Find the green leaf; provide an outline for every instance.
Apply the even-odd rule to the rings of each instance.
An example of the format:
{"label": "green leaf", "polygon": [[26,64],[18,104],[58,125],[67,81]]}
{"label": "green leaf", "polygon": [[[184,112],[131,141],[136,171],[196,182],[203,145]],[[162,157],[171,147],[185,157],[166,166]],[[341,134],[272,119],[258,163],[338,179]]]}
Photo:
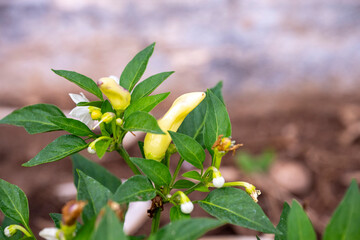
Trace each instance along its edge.
{"label": "green leaf", "polygon": [[[177,132],[185,134],[193,138],[198,141],[202,146],[203,144],[203,127],[205,123],[205,119],[207,108],[207,102],[208,96],[206,96],[206,97],[185,119],[180,127]],[[210,89],[220,100],[220,101],[224,102],[223,99],[222,92],[221,94],[222,88],[222,82],[220,81],[216,86]]]}
{"label": "green leaf", "polygon": [[163,164],[160,162],[153,160],[149,159],[137,158],[130,158],[133,163],[137,165],[144,174],[157,185],[162,186],[167,186],[170,184],[171,180],[171,175],[168,168]]}
{"label": "green leaf", "polygon": [[196,184],[188,180],[182,179],[181,179],[176,182],[175,183],[173,186],[174,189],[185,189],[190,188]]}
{"label": "green leaf", "polygon": [[285,202],[284,201],[283,207],[282,214],[281,212],[280,220],[276,228],[277,229],[279,233],[276,233],[275,236],[275,240],[287,240],[287,223],[288,215],[290,211],[290,206]]}
{"label": "green leaf", "polygon": [[14,111],[2,119],[0,120],[0,124],[6,124],[24,127],[27,132],[31,134],[41,133],[50,131],[61,130],[58,126],[49,121],[47,117],[52,116],[56,116],[65,117],[65,116],[60,109],[53,105],[47,104],[36,104],[34,105],[30,105]]}
{"label": "green leaf", "polygon": [[73,171],[74,183],[77,188],[78,186],[78,175],[76,171],[76,168],[80,170],[88,176],[89,176],[94,179],[107,188],[113,193],[115,193],[118,188],[121,184],[121,180],[108,171],[107,169],[96,163],[86,158],[79,154],[75,154],[71,156],[73,167]]}
{"label": "green leaf", "polygon": [[225,138],[231,136],[231,125],[229,116],[225,106],[218,97],[216,97],[209,89],[207,92],[208,99],[207,104],[207,111],[206,118],[204,128],[204,143],[211,154],[213,152],[211,148],[217,139],[219,135],[224,135]]}
{"label": "green leaf", "polygon": [[299,203],[295,200],[294,201],[293,199],[292,204],[290,211],[288,215],[287,224],[287,239],[292,240],[316,240],[316,235],[312,225],[309,219]]}
{"label": "green leaf", "polygon": [[256,234],[256,239],[258,240],[262,240],[257,236]]}
{"label": "green leaf", "polygon": [[112,139],[102,139],[100,140],[95,143],[95,147],[97,156],[101,159],[104,155],[112,142]]}
{"label": "green leaf", "polygon": [[55,117],[51,116],[52,117],[48,117],[48,120],[57,126],[61,129],[66,131],[74,135],[81,136],[94,136],[94,133],[90,130],[88,126],[82,122],[74,119],[64,117],[60,117],[56,116]]}
{"label": "green leaf", "polygon": [[200,181],[201,181],[201,177],[200,173],[197,173],[199,172],[192,170],[194,171],[191,171],[187,172],[181,175],[184,177],[194,179]]}
{"label": "green leaf", "polygon": [[199,202],[200,206],[207,212],[211,215],[217,217],[218,219],[226,221],[232,224],[238,225],[247,228],[267,233],[275,233],[276,230],[259,205],[255,203],[252,199],[246,192],[239,189],[233,188],[219,188],[221,189],[216,189],[209,193],[209,195],[203,200]]}
{"label": "green leaf", "polygon": [[89,102],[80,102],[76,105],[79,106],[92,106],[96,107],[101,108],[104,101],[93,101]]}
{"label": "green leaf", "polygon": [[125,120],[130,114],[135,112],[138,111],[149,112],[157,105],[165,99],[167,98],[170,93],[171,92],[166,92],[168,93],[163,93],[155,95],[149,96],[144,97],[130,104],[130,106],[125,110],[124,115]]}
{"label": "green leaf", "polygon": [[360,230],[359,226],[360,220],[360,195],[358,187],[355,180],[353,180],[344,197],[336,209],[330,221],[325,230],[324,235],[324,240],[334,240],[341,239],[345,240],[356,239],[360,239]]}
{"label": "green leaf", "polygon": [[49,214],[55,225],[57,229],[58,227],[60,230],[62,218],[62,214],[58,213],[51,213]]}
{"label": "green leaf", "polygon": [[175,132],[169,131],[169,133],[181,157],[188,162],[197,168],[202,169],[203,169],[203,163],[205,159],[205,153],[203,149],[199,143],[192,138],[184,134],[179,133]]}
{"label": "green leaf", "polygon": [[103,100],[103,97],[101,92],[96,83],[91,79],[83,75],[76,72],[64,70],[56,70],[52,69],[53,72],[58,75],[74,83],[83,89],[93,94],[99,98],[99,99]]}
{"label": "green leaf", "polygon": [[0,209],[7,217],[12,219],[17,222],[18,222],[27,227],[29,222],[29,216],[28,201],[26,196],[24,192],[20,188],[1,179],[0,180]]}
{"label": "green leaf", "polygon": [[165,80],[172,74],[174,73],[173,71],[171,72],[165,72],[154,75],[146,79],[138,84],[134,89],[134,90],[131,95],[131,102],[134,102],[140,99],[149,95]]}
{"label": "green leaf", "polygon": [[105,187],[97,181],[84,173],[81,170],[77,170],[79,177],[77,199],[80,200],[85,200],[88,202],[84,209],[83,208],[82,216],[84,223],[85,223],[98,214],[102,207],[105,206],[108,200],[112,195],[109,189]]}
{"label": "green leaf", "polygon": [[161,229],[156,233],[151,235],[149,239],[150,240],[176,239],[177,240],[193,240],[197,239],[210,230],[218,227],[224,224],[224,223],[215,219],[205,218],[192,218],[190,219],[183,219],[176,221],[172,222]]}
{"label": "green leaf", "polygon": [[72,135],[63,135],[56,139],[39,152],[36,156],[29,161],[21,165],[25,167],[30,167],[59,160],[65,158],[65,157],[80,151],[86,148],[87,144],[82,138]]}
{"label": "green leaf", "polygon": [[131,92],[131,91],[136,84],[140,79],[144,72],[146,68],[148,61],[152,54],[154,50],[155,43],[152,44],[141,51],[129,62],[123,71],[120,78],[120,85]]}
{"label": "green leaf", "polygon": [[118,219],[114,212],[108,207],[105,208],[105,213],[101,219],[101,220],[97,228],[93,234],[92,237],[93,240],[124,240],[128,239],[123,231],[123,225]]}
{"label": "green leaf", "polygon": [[129,115],[125,120],[124,126],[125,130],[130,131],[137,131],[148,132],[156,134],[165,134],[161,129],[158,124],[155,118],[151,115],[146,112],[138,111]]}
{"label": "green leaf", "polygon": [[91,239],[91,237],[94,231],[96,219],[96,217],[94,217],[91,219],[82,226],[80,227],[79,232],[78,230],[74,239],[75,240],[87,240]]}
{"label": "green leaf", "polygon": [[156,195],[156,191],[153,186],[150,182],[147,177],[139,175],[137,175],[130,178],[119,187],[114,195],[113,200],[119,203],[124,203],[136,201],[146,201],[151,199],[155,197]]}
{"label": "green leaf", "polygon": [[110,104],[109,100],[105,100],[104,102],[103,100],[101,107],[101,111],[103,114],[107,112],[115,112],[113,108],[112,107],[111,102]]}
{"label": "green leaf", "polygon": [[178,206],[173,206],[170,210],[170,221],[172,222],[183,219],[191,219],[190,214],[186,214],[182,213],[180,207]]}

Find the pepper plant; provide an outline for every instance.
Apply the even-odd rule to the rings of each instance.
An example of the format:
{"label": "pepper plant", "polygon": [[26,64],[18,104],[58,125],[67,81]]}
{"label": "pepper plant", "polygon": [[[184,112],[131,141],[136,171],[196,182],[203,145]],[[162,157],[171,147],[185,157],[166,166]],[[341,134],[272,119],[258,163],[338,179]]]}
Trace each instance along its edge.
{"label": "pepper plant", "polygon": [[[155,48],[154,43],[137,54],[127,65],[119,78],[113,76],[101,78],[96,82],[89,78],[76,72],[61,70],[52,71],[80,87],[89,93],[69,94],[76,105],[68,117],[56,106],[48,104],[36,104],[16,110],[1,120],[0,123],[21,126],[30,134],[35,134],[53,131],[65,131],[69,133],[57,138],[26,163],[23,167],[34,167],[41,164],[52,162],[71,156],[73,165],[74,183],[77,189],[77,199],[65,203],[61,213],[50,213],[55,226],[41,231],[39,235],[46,239],[68,240],[77,239],[143,239],[148,237],[129,236],[122,230],[128,204],[137,201],[153,201],[147,212],[152,221],[151,232],[147,239],[196,239],[208,231],[227,223],[233,224],[265,233],[275,234],[275,239],[305,239],[293,237],[302,231],[310,229],[306,239],[316,239],[310,222],[299,204],[295,201],[292,208],[285,204],[278,228],[274,226],[257,203],[260,192],[252,184],[242,181],[226,182],[220,171],[222,159],[229,151],[234,151],[241,146],[231,139],[232,130],[228,113],[223,99],[221,82],[205,92],[196,92],[184,94],[176,99],[171,107],[160,120],[156,120],[149,112],[169,96],[169,92],[151,95],[154,90],[174,72],[165,72],[154,75],[138,83]],[[9,239],[36,239],[29,226],[29,214],[27,198],[20,188],[0,179],[0,209],[6,217],[1,228],[0,238]],[[77,153],[85,149],[101,158],[108,152],[117,151],[134,175],[124,182],[96,163]],[[131,157],[123,145],[125,135],[138,131],[147,133],[144,140],[138,143],[142,156]],[[170,205],[170,223],[159,229],[160,217],[165,205]],[[192,218],[191,214],[195,205],[208,213],[215,218]],[[190,163],[195,169],[178,176],[184,160]],[[206,192],[206,198],[196,199],[190,194],[195,191]],[[170,168],[170,161],[177,161],[177,168],[172,172]],[[92,102],[87,99],[88,94],[94,94],[98,99]],[[206,151],[210,154],[211,164],[205,164]],[[355,197],[360,198],[356,184],[352,188]]]}

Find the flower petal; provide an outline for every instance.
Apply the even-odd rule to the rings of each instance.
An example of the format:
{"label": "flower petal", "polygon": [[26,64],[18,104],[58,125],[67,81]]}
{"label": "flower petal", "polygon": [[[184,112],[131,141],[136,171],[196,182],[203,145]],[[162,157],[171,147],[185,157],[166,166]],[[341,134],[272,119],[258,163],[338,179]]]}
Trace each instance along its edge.
{"label": "flower petal", "polygon": [[79,94],[77,94],[69,93],[69,95],[75,104],[78,104],[80,102],[89,102],[89,101],[82,92]]}

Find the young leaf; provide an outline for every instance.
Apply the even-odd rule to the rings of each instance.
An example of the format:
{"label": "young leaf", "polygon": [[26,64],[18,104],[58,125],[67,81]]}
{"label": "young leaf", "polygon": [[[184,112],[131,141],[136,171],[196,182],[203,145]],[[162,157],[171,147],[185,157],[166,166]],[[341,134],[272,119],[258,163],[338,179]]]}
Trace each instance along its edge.
{"label": "young leaf", "polygon": [[78,189],[77,198],[79,200],[85,200],[88,202],[84,209],[83,208],[82,216],[84,223],[85,223],[98,214],[102,207],[105,206],[108,200],[112,195],[110,191],[105,187],[97,181],[84,173],[80,170],[77,170],[79,177],[79,181],[77,191]]}
{"label": "young leaf", "polygon": [[103,100],[103,97],[101,92],[96,83],[91,79],[83,75],[76,72],[63,70],[56,70],[52,69],[53,72],[58,75],[74,83],[85,90],[93,94],[99,98],[99,99]]}
{"label": "young leaf", "polygon": [[25,226],[28,226],[29,220],[29,216],[28,201],[26,196],[24,192],[20,188],[1,179],[0,180],[0,209],[4,214],[4,215]]}
{"label": "young leaf", "polygon": [[62,218],[62,214],[58,213],[51,213],[49,214],[54,223],[56,227],[60,229],[61,225]]}
{"label": "young leaf", "polygon": [[201,181],[201,177],[200,173],[197,173],[199,172],[192,170],[194,171],[191,171],[187,172],[181,175],[184,177],[194,179],[200,181]]}
{"label": "young leaf", "polygon": [[145,112],[138,111],[131,114],[125,119],[124,128],[128,131],[139,131],[148,132],[156,134],[164,134],[164,133],[159,126],[155,118],[151,115],[146,112]]}
{"label": "young leaf", "polygon": [[148,61],[152,54],[154,50],[155,43],[154,43],[144,49],[135,56],[127,65],[123,71],[120,78],[120,85],[131,92],[131,91],[136,84],[140,79],[144,72],[146,68]]}
{"label": "young leaf", "polygon": [[277,229],[279,233],[276,233],[275,236],[275,240],[287,240],[287,220],[290,209],[290,206],[285,202],[284,201],[283,207],[282,214],[281,212],[280,220],[276,228]]}
{"label": "young leaf", "polygon": [[147,96],[153,92],[158,86],[172,74],[174,73],[173,71],[171,72],[165,72],[154,75],[146,79],[138,84],[134,89],[134,90],[131,95],[131,102],[134,102],[142,98]]}
{"label": "young leaf", "polygon": [[239,189],[233,188],[219,188],[221,189],[216,189],[209,193],[209,195],[203,200],[199,202],[200,206],[207,212],[211,215],[217,217],[218,219],[226,221],[230,223],[263,232],[268,233],[276,233],[276,230],[259,205],[255,203],[252,199],[246,192]]}
{"label": "young leaf", "polygon": [[91,131],[87,125],[80,121],[73,119],[64,117],[54,116],[56,117],[52,116],[47,118],[49,119],[48,120],[57,126],[61,129],[66,131],[74,135],[79,136],[94,136],[95,134]]}
{"label": "young leaf", "polygon": [[170,184],[171,180],[171,175],[168,168],[163,164],[160,162],[153,160],[149,159],[135,158],[130,158],[132,162],[138,166],[143,173],[157,185],[162,186],[167,186]]}
{"label": "young leaf", "polygon": [[90,102],[80,102],[76,105],[79,106],[92,106],[96,107],[101,108],[104,101],[94,101]]}
{"label": "young leaf", "polygon": [[124,203],[136,201],[146,201],[151,199],[155,197],[156,195],[156,191],[153,186],[149,181],[147,177],[139,175],[137,175],[130,178],[119,187],[114,195],[113,200],[119,203]]}
{"label": "young leaf", "polygon": [[179,133],[175,132],[169,131],[169,133],[181,157],[188,162],[197,168],[202,169],[203,169],[203,163],[205,159],[205,153],[203,149],[199,143],[192,138],[184,134]]}
{"label": "young leaf", "polygon": [[292,204],[290,211],[288,215],[287,224],[287,239],[292,240],[316,240],[316,235],[312,225],[309,219],[299,203],[295,200],[294,201],[293,199]]}
{"label": "young leaf", "polygon": [[212,149],[211,148],[217,139],[219,135],[224,135],[225,138],[231,136],[231,125],[229,116],[225,106],[212,92],[213,91],[208,90],[207,93],[208,100],[207,103],[207,110],[205,123],[204,128],[204,143],[208,150],[212,153]]}
{"label": "young leaf", "polygon": [[183,219],[191,219],[190,214],[186,214],[182,213],[179,206],[173,206],[170,210],[170,221],[172,222]]}
{"label": "young leaf", "polygon": [[107,169],[96,163],[92,161],[91,161],[79,154],[75,154],[71,156],[73,166],[73,170],[74,182],[75,186],[78,187],[78,175],[76,171],[76,168],[80,170],[88,176],[94,179],[107,188],[113,193],[115,193],[117,189],[121,184],[121,180],[108,171]]}
{"label": "young leaf", "polygon": [[176,181],[174,185],[173,186],[174,189],[185,189],[190,188],[196,184],[188,180],[183,179],[179,179],[181,180]]}
{"label": "young leaf", "polygon": [[47,104],[36,104],[34,105],[30,105],[14,111],[2,119],[0,120],[0,124],[6,124],[24,127],[27,132],[31,134],[41,133],[50,131],[61,130],[58,126],[49,121],[47,117],[52,116],[56,116],[65,117],[65,116],[60,109],[53,105]]}
{"label": "young leaf", "polygon": [[86,148],[87,144],[82,138],[72,135],[63,135],[56,139],[39,152],[36,156],[29,161],[21,165],[25,167],[30,167],[59,160],[65,158],[65,157],[80,151]]}
{"label": "young leaf", "polygon": [[176,239],[177,240],[196,240],[208,231],[212,229],[216,228],[224,224],[224,223],[215,219],[207,218],[192,218],[190,219],[183,219],[176,221],[172,222],[161,229],[156,233],[151,235],[149,239],[150,240]]}
{"label": "young leaf", "polygon": [[112,139],[103,139],[101,140],[100,140],[95,143],[95,147],[97,156],[101,159],[104,155],[112,142]]}
{"label": "young leaf", "polygon": [[219,81],[214,87],[210,89],[215,96],[217,96],[220,101],[225,104],[222,93],[223,82],[221,81]]}
{"label": "young leaf", "polygon": [[144,97],[138,100],[133,102],[125,111],[124,114],[124,118],[126,118],[132,113],[138,111],[149,112],[157,105],[165,99],[166,99],[170,92],[166,92],[168,93],[163,93],[155,95],[149,96]]}
{"label": "young leaf", "polygon": [[106,207],[105,209],[105,213],[102,217],[100,222],[97,228],[93,234],[91,239],[94,240],[100,240],[98,239],[105,240],[124,240],[128,239],[123,231],[123,225],[119,220],[115,214],[110,208]]}
{"label": "young leaf", "polygon": [[360,195],[358,187],[355,180],[353,180],[345,195],[343,199],[336,209],[330,221],[325,230],[324,236],[323,240],[348,239],[346,240],[355,239],[360,239],[360,230],[359,226],[360,220]]}

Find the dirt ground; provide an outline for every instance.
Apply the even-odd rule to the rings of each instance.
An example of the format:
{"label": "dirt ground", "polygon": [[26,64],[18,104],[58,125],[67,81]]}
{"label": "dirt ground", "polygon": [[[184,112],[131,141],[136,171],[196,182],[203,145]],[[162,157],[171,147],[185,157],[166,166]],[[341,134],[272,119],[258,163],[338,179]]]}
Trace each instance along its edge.
{"label": "dirt ground", "polygon": [[[245,174],[235,163],[235,157],[229,153],[223,163],[222,173],[227,181],[240,180],[249,181],[262,191],[259,202],[274,224],[278,222],[283,202],[295,198],[302,203],[309,215],[316,230],[319,235],[324,229],[333,211],[340,201],[352,178],[360,182],[360,97],[354,94],[292,94],[288,93],[275,96],[259,95],[234,99],[226,99],[233,127],[233,139],[245,146],[237,152],[246,151],[254,154],[258,154],[269,148],[276,150],[276,159],[267,172],[254,174]],[[23,129],[10,126],[0,126],[0,177],[22,188],[26,193],[29,199],[31,225],[36,233],[45,226],[49,226],[50,220],[48,213],[60,211],[62,205],[67,201],[69,196],[59,197],[55,195],[58,184],[72,182],[71,161],[67,158],[58,162],[26,169],[20,165],[29,160],[50,141],[62,133],[49,133],[31,136],[26,133]],[[130,171],[116,154],[109,153],[100,161],[91,156],[96,161],[102,164],[119,177],[126,178],[130,176]],[[238,227],[227,225],[209,233],[213,235],[254,235],[255,232]],[[150,218],[137,233],[142,234],[150,231]],[[205,212],[196,206],[193,216],[206,216]],[[161,224],[165,224],[168,220],[169,208],[165,208]],[[139,152],[135,145],[129,148],[131,155],[139,156]],[[191,199],[200,199],[207,194],[193,193]],[[173,166],[177,164],[174,157],[172,162]],[[84,155],[89,156],[85,151]]]}

